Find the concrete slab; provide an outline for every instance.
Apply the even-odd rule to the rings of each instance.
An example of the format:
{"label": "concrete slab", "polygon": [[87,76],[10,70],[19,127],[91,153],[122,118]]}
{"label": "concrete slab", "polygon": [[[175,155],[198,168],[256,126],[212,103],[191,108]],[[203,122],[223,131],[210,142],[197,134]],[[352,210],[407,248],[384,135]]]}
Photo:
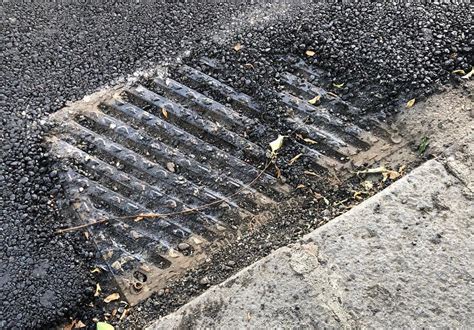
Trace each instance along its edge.
{"label": "concrete slab", "polygon": [[[432,159],[385,190],[305,237],[301,243],[282,248],[240,272],[223,283],[212,288],[174,313],[150,325],[149,329],[222,328],[337,327],[462,327],[474,324],[473,276],[474,272],[473,216],[474,207],[470,185],[446,169],[444,164]],[[464,177],[472,179],[473,173],[464,166]],[[448,162],[455,164],[454,154]],[[472,163],[472,153],[466,157]],[[461,162],[466,163],[465,153]]]}

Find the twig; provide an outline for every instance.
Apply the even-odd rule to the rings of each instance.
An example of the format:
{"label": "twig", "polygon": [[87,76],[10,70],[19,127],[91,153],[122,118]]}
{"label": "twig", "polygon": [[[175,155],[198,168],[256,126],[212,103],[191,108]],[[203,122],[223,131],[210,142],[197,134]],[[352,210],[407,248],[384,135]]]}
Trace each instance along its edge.
{"label": "twig", "polygon": [[129,216],[115,217],[100,219],[81,225],[57,230],[55,234],[61,234],[74,231],[85,228],[104,223],[111,221],[122,220],[128,220],[140,218],[145,219],[153,219],[188,214],[200,211],[220,203],[224,202],[232,197],[236,196],[243,191],[251,187],[265,172],[273,162],[274,158],[272,158],[265,166],[263,170],[249,183],[243,186],[231,195],[222,198],[212,202],[197,207],[176,212],[164,213],[145,213],[134,215]]}

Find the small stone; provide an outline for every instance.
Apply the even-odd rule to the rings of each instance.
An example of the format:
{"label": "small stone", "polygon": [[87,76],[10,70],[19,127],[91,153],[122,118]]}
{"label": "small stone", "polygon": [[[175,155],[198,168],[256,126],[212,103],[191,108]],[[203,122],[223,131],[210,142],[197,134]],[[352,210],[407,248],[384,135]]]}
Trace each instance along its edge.
{"label": "small stone", "polygon": [[190,245],[186,243],[182,242],[184,243],[179,243],[178,245],[178,249],[181,251],[188,250],[190,247]]}
{"label": "small stone", "polygon": [[202,278],[201,278],[199,282],[202,285],[208,285],[210,282],[209,278],[206,276]]}
{"label": "small stone", "polygon": [[173,173],[176,172],[176,167],[174,163],[172,162],[167,162],[166,164],[166,168],[171,172]]}

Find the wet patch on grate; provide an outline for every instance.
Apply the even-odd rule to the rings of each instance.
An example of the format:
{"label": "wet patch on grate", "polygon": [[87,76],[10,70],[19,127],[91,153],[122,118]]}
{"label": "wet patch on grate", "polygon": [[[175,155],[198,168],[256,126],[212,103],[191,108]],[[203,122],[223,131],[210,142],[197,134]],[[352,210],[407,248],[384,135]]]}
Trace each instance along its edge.
{"label": "wet patch on grate", "polygon": [[[271,219],[280,201],[286,198],[293,189],[291,182],[283,183],[270,170],[260,175],[268,160],[267,143],[276,138],[279,132],[272,122],[264,119],[261,107],[249,96],[238,91],[198,69],[183,64],[175,77],[156,77],[144,85],[122,86],[95,94],[54,114],[51,118],[58,124],[56,133],[50,140],[52,152],[63,160],[65,170],[62,174],[63,185],[67,193],[67,200],[63,202],[65,210],[85,224],[104,218],[117,218],[109,223],[87,228],[126,298],[133,306],[187,271],[202,264],[213,251],[238,241],[239,237]],[[372,164],[392,154],[404,144],[395,132],[372,118],[360,116],[360,111],[323,88],[318,69],[296,59],[287,59],[293,69],[282,77],[285,87],[279,95],[281,104],[291,114],[285,118],[285,124],[299,137],[295,142],[303,155],[308,156],[316,173],[330,172],[347,179],[358,166]],[[184,212],[194,208],[201,208],[198,212],[148,220],[136,221],[119,217],[151,213],[163,214]],[[202,64],[212,70],[220,69],[211,59],[203,59]],[[255,184],[247,185],[257,177]]]}

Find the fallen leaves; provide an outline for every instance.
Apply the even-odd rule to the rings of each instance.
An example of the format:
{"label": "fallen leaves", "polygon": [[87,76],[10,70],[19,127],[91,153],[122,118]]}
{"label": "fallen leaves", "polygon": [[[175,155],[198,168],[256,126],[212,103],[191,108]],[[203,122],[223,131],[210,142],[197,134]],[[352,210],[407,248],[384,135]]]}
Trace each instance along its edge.
{"label": "fallen leaves", "polygon": [[106,303],[109,303],[116,300],[120,299],[120,294],[118,293],[113,293],[109,295],[104,299],[105,304]]}
{"label": "fallen leaves", "polygon": [[344,85],[344,83],[339,84],[333,83],[333,85],[334,87],[339,89],[343,87]]}
{"label": "fallen leaves", "polygon": [[312,171],[305,170],[304,173],[305,174],[310,176],[319,177],[321,176],[316,173]]}
{"label": "fallen leaves", "polygon": [[471,71],[465,75],[461,77],[464,79],[470,79],[474,73],[474,67],[471,67]]}
{"label": "fallen leaves", "polygon": [[245,67],[249,69],[255,69],[253,65],[254,64],[249,63],[245,63],[247,64],[244,64],[244,68]]}
{"label": "fallen leaves", "polygon": [[79,320],[74,327],[75,328],[85,328],[86,326],[83,322]]}
{"label": "fallen leaves", "polygon": [[166,109],[165,108],[161,108],[161,111],[163,115],[167,120],[168,118],[168,113]]}
{"label": "fallen leaves", "polygon": [[309,144],[317,144],[317,141],[313,140],[309,138],[304,138],[303,135],[299,134],[296,134],[296,137],[305,142]]}
{"label": "fallen leaves", "polygon": [[78,320],[75,320],[71,322],[71,323],[64,326],[63,329],[64,330],[78,329],[86,327],[86,326],[82,321]]}
{"label": "fallen leaves", "polygon": [[99,330],[114,330],[114,327],[111,325],[105,322],[97,322],[96,325],[96,329]]}
{"label": "fallen leaves", "polygon": [[410,100],[406,103],[406,108],[410,108],[414,106],[416,99],[414,98]]}
{"label": "fallen leaves", "polygon": [[421,156],[426,150],[429,144],[429,138],[427,137],[423,137],[421,140],[420,144],[418,148],[418,151]]}
{"label": "fallen leaves", "polygon": [[398,178],[403,174],[398,171],[392,170],[391,170],[382,166],[380,167],[359,171],[357,173],[357,175],[364,174],[381,174],[383,178],[382,181],[384,182],[388,179],[394,180]]}
{"label": "fallen leaves", "polygon": [[303,141],[309,144],[317,144],[317,141],[313,140],[309,138],[304,138]]}
{"label": "fallen leaves", "polygon": [[289,161],[288,165],[293,165],[303,154],[301,153],[299,154],[294,157]]}
{"label": "fallen leaves", "polygon": [[316,199],[317,200],[318,200],[322,199],[326,205],[330,205],[330,203],[328,199],[321,194],[317,192],[314,192],[313,194]]}
{"label": "fallen leaves", "polygon": [[279,167],[275,164],[274,163],[276,173],[276,177],[277,179],[281,178],[281,171]]}
{"label": "fallen leaves", "polygon": [[282,147],[285,136],[279,135],[278,135],[277,139],[269,143],[271,150],[271,154],[273,158],[275,156],[277,151]]}
{"label": "fallen leaves", "polygon": [[233,48],[236,52],[239,52],[242,48],[241,42],[240,44],[239,42],[235,44]]}
{"label": "fallen leaves", "polygon": [[99,283],[96,284],[96,288],[95,292],[94,297],[98,297],[99,296],[101,291],[101,287],[100,287]]}
{"label": "fallen leaves", "polygon": [[319,103],[321,99],[321,95],[318,95],[308,101],[309,104],[314,105],[317,103]]}
{"label": "fallen leaves", "polygon": [[315,56],[316,53],[312,50],[308,50],[305,52],[306,56],[311,57]]}
{"label": "fallen leaves", "polygon": [[96,267],[90,271],[92,272],[90,273],[96,273],[100,274],[102,272],[100,268]]}
{"label": "fallen leaves", "polygon": [[120,316],[119,320],[121,321],[125,318],[128,313],[129,309],[124,309],[121,316]]}
{"label": "fallen leaves", "polygon": [[466,73],[465,71],[461,69],[457,69],[457,70],[452,71],[452,74],[456,74],[465,75]]}
{"label": "fallen leaves", "polygon": [[371,181],[365,180],[367,181],[363,181],[361,184],[364,188],[364,189],[368,191],[372,189],[373,187],[373,183]]}

